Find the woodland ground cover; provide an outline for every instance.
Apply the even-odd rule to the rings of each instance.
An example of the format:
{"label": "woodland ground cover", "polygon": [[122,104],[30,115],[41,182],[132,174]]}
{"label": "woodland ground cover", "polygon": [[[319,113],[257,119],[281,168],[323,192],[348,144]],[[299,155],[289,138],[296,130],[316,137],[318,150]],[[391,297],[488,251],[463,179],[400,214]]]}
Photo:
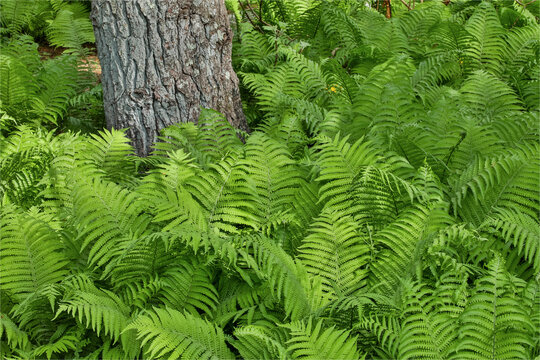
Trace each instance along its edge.
{"label": "woodland ground cover", "polygon": [[[151,157],[138,158],[121,130],[103,130],[101,88],[92,74],[79,66],[90,53],[86,44],[93,41],[87,6],[82,2],[50,1],[25,2],[3,0],[1,6],[0,98],[1,102],[0,173],[1,218],[0,249],[0,350],[4,359],[52,358],[125,359],[143,358],[224,359],[534,359],[540,357],[539,92],[540,84],[538,2],[484,1],[423,2],[410,11],[396,3],[392,20],[359,1],[261,1],[227,3],[235,16],[234,65],[241,80],[245,112],[254,131],[242,141],[218,112],[203,110],[198,124],[181,124],[167,128]],[[42,60],[37,45],[44,42],[66,49],[61,56]]]}

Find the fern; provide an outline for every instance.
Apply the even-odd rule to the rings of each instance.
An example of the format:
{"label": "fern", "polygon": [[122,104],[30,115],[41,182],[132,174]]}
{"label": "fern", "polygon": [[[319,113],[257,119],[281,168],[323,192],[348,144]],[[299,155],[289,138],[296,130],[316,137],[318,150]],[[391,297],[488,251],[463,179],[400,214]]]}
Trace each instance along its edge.
{"label": "fern", "polygon": [[538,243],[535,239],[539,237],[537,222],[528,215],[511,210],[506,210],[500,209],[494,217],[487,220],[486,225],[494,228],[501,236],[505,241],[511,243],[517,248],[519,253],[537,270],[540,268],[540,252],[538,248]]}
{"label": "fern", "polygon": [[235,358],[226,345],[223,331],[214,325],[200,318],[174,310],[165,308],[166,309],[157,309],[139,316],[125,329],[136,329],[138,333],[138,338],[142,340],[142,344],[148,344],[147,354],[151,357],[166,357],[170,359],[185,358],[210,359],[214,358],[225,359]]}
{"label": "fern", "polygon": [[503,28],[500,24],[496,11],[492,5],[488,2],[482,2],[476,9],[472,16],[467,21],[465,28],[473,37],[472,43],[467,52],[467,57],[471,60],[470,69],[485,69],[494,74],[500,73],[500,65],[503,54],[502,53],[503,47],[501,46],[503,42],[501,36]]}
{"label": "fern", "polygon": [[284,216],[283,212],[292,204],[294,192],[298,186],[299,180],[295,170],[294,163],[286,148],[274,140],[260,134],[253,134],[247,142],[246,146],[245,163],[247,167],[247,176],[253,179],[256,189],[258,197],[258,207],[257,212],[261,226],[267,228],[271,227],[274,223]]}
{"label": "fern", "polygon": [[63,311],[76,318],[87,327],[95,331],[98,336],[102,330],[104,335],[109,334],[116,341],[128,323],[129,315],[129,308],[122,302],[120,298],[110,291],[97,289],[93,284],[83,277],[81,278],[75,278],[67,284],[67,289],[66,294],[59,306],[56,316],[60,315]]}
{"label": "fern", "polygon": [[[198,315],[197,308],[211,315],[215,310],[218,301],[217,292],[212,283],[211,273],[201,264],[191,264],[186,261],[175,267],[168,269],[162,276],[163,287],[162,294],[164,304],[172,309],[184,310],[194,315]],[[181,295],[178,295],[179,290]]]}
{"label": "fern", "polygon": [[305,268],[302,263],[296,262],[282,249],[277,245],[262,236],[253,240],[246,244],[246,251],[251,248],[261,277],[267,281],[273,295],[279,299],[283,299],[284,306],[286,314],[293,320],[297,320],[303,318],[311,311],[311,305],[308,296],[308,280]]}
{"label": "fern", "polygon": [[292,354],[292,359],[303,358],[350,359],[356,359],[360,358],[357,349],[355,338],[349,338],[347,331],[332,328],[334,327],[323,329],[321,320],[314,325],[312,319],[309,319],[307,323],[294,323],[287,326],[291,331],[291,339],[287,342],[288,346],[287,350]]}
{"label": "fern", "polygon": [[80,182],[73,193],[73,212],[80,232],[81,246],[81,251],[88,247],[88,261],[90,265],[100,266],[105,264],[113,258],[114,254],[111,250],[116,246],[116,251],[131,238],[143,235],[150,220],[149,216],[137,216],[142,210],[140,201],[132,194],[112,183],[95,180],[91,183]]}
{"label": "fern", "polygon": [[355,223],[350,218],[344,217],[338,213],[323,214],[312,223],[311,234],[305,238],[299,250],[304,264],[309,272],[322,277],[326,290],[341,296],[353,293],[365,285],[367,273],[367,265],[370,259],[369,254],[370,249]]}
{"label": "fern", "polygon": [[0,316],[0,338],[5,337],[2,335],[6,333],[7,343],[10,347],[22,349],[26,348],[29,343],[28,335],[25,332],[18,328],[17,324],[10,319],[7,314],[1,313]]}
{"label": "fern", "polygon": [[219,112],[202,109],[197,123],[181,123],[164,129],[150,157],[136,157],[124,130],[90,131],[101,122],[101,88],[72,54],[42,60],[32,36],[84,57],[92,37],[87,4],[57,0],[34,2],[4,0],[1,5],[0,108],[0,227],[0,303],[0,351],[4,358],[83,358],[126,359],[148,358],[345,359],[505,359],[538,357],[540,322],[538,216],[540,210],[538,148],[538,24],[533,15],[539,2],[520,5],[506,1],[412,2],[412,9],[393,1],[392,20],[385,19],[383,2],[378,2],[300,0],[228,1],[235,14],[234,65],[240,76],[244,108],[253,130],[250,134],[234,129]]}
{"label": "fern", "polygon": [[[254,185],[246,181],[245,176],[246,168],[237,154],[231,154],[216,164],[210,166],[205,177],[193,177],[188,186],[193,195],[207,212],[207,220],[209,225],[215,227],[220,230],[233,233],[237,231],[235,225],[242,225],[255,228],[257,227],[257,219],[252,213],[255,207],[253,202],[247,202],[242,200],[252,197],[254,193]],[[217,188],[219,191],[212,191]]]}
{"label": "fern", "polygon": [[12,296],[20,301],[35,292],[42,291],[45,286],[58,282],[67,274],[66,270],[67,260],[62,252],[62,243],[58,234],[47,218],[31,210],[27,213],[8,208],[3,210],[2,218],[3,226],[1,248],[1,260],[3,271],[1,283],[1,289],[10,292]]}
{"label": "fern", "polygon": [[234,334],[237,340],[232,344],[237,348],[244,359],[290,359],[291,357],[288,352],[287,348],[283,344],[276,331],[271,331],[260,326],[250,325],[235,330]]}
{"label": "fern", "polygon": [[39,357],[46,353],[47,359],[51,359],[52,353],[64,353],[70,350],[74,350],[77,348],[76,343],[80,340],[76,336],[72,335],[65,335],[53,343],[45,345],[38,347],[34,350],[34,354]]}
{"label": "fern", "polygon": [[[538,213],[539,201],[537,191],[537,175],[539,170],[537,162],[537,148],[525,148],[521,150],[512,151],[494,158],[478,159],[462,175],[456,186],[457,191],[453,200],[463,218],[478,224],[497,208],[515,210],[533,217]],[[468,193],[475,194],[475,200],[470,196],[464,197]],[[502,179],[502,173],[507,175]],[[461,198],[465,200],[462,204]],[[474,208],[471,201],[475,203]],[[478,202],[482,198],[482,203]]]}
{"label": "fern", "polygon": [[496,256],[493,261],[489,263],[488,275],[478,280],[476,289],[462,315],[460,334],[460,343],[458,349],[457,358],[484,358],[527,358],[526,346],[532,341],[528,334],[532,326],[522,305],[512,294],[511,284],[504,271],[504,262],[501,258]]}
{"label": "fern", "polygon": [[421,265],[417,263],[419,253],[424,243],[430,239],[435,233],[452,222],[446,211],[444,204],[433,204],[428,207],[421,206],[413,207],[404,213],[395,221],[379,232],[374,236],[374,240],[381,248],[377,255],[377,260],[372,269],[373,275],[372,280],[374,285],[377,283],[387,290],[398,284],[399,278],[408,273],[414,273],[416,267]]}
{"label": "fern", "polygon": [[81,16],[87,15],[79,9],[80,4],[72,4],[72,5],[64,7],[58,11],[54,20],[49,25],[47,30],[50,43],[55,46],[66,47],[68,53],[75,53],[78,55],[85,55],[85,50],[83,46],[86,43],[93,43],[95,40],[92,25],[89,19]]}
{"label": "fern", "polygon": [[454,346],[458,334],[457,331],[456,317],[451,314],[447,314],[443,306],[438,306],[437,302],[443,303],[444,297],[435,297],[429,294],[429,290],[421,289],[414,289],[415,293],[410,297],[403,314],[405,318],[402,325],[399,347],[399,358],[447,359]]}

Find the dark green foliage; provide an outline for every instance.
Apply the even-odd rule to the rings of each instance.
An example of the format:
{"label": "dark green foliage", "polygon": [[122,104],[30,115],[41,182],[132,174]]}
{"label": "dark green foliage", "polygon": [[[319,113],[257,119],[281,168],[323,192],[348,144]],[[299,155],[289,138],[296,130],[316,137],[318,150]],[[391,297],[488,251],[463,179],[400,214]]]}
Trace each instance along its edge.
{"label": "dark green foliage", "polygon": [[[137,158],[123,131],[113,130],[91,134],[55,133],[33,126],[21,126],[15,119],[40,122],[61,119],[76,100],[86,101],[75,85],[78,74],[59,74],[69,57],[39,62],[34,43],[21,36],[2,55],[2,87],[14,90],[2,95],[3,121],[11,123],[0,143],[0,193],[1,197],[0,276],[0,350],[6,359],[76,358],[129,359],[157,358],[208,359],[534,359],[540,356],[540,298],[538,94],[538,24],[528,9],[507,1],[426,2],[409,13],[398,6],[391,21],[356,1],[275,1],[251,2],[251,10],[229,1],[239,19],[235,63],[242,79],[248,115],[257,126],[251,134],[238,134],[218,112],[203,110],[198,124],[179,124],[165,129],[151,157]],[[26,27],[22,18],[9,22],[13,29]]]}
{"label": "dark green foliage", "polygon": [[[102,117],[101,85],[97,84],[95,75],[88,71],[88,58],[89,50],[85,45],[95,42],[88,11],[84,4],[57,0],[38,1],[28,0],[7,0],[0,3],[1,18],[0,59],[0,119],[1,131],[4,136],[19,125],[26,124],[35,127],[43,126],[48,129],[89,131],[102,126]],[[41,57],[49,55],[42,50],[38,53],[38,43],[62,48],[62,55],[42,61]]]}

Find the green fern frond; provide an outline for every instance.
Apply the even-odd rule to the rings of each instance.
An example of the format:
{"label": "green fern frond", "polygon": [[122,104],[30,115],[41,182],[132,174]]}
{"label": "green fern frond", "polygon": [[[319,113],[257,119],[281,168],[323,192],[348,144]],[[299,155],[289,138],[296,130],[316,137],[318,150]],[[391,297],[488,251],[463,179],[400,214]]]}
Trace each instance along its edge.
{"label": "green fern frond", "polygon": [[372,315],[363,318],[360,322],[358,326],[362,328],[367,329],[376,336],[379,343],[388,358],[398,358],[399,337],[401,332],[401,326],[397,316],[378,316]]}
{"label": "green fern frond", "polygon": [[506,119],[522,109],[519,101],[511,88],[494,76],[482,71],[476,71],[466,81],[461,89],[462,94],[464,94],[464,101],[471,110],[473,115],[483,122],[491,122],[498,119]]}
{"label": "green fern frond", "polygon": [[45,286],[59,282],[67,273],[67,260],[64,256],[61,238],[54,227],[49,222],[48,215],[40,214],[35,209],[25,213],[13,209],[5,208],[2,212],[2,229],[0,247],[0,262],[3,274],[0,280],[1,289],[10,292],[14,298],[21,301],[30,295],[43,290]]}
{"label": "green fern frond", "polygon": [[285,360],[292,359],[281,339],[275,335],[276,330],[270,331],[264,327],[252,325],[251,325],[235,329],[234,335],[237,339],[233,343],[234,347],[238,349],[243,359],[256,360],[262,359],[269,360],[274,359]]}
{"label": "green fern frond", "polygon": [[59,339],[51,343],[37,347],[33,351],[36,357],[40,357],[46,353],[47,359],[51,359],[52,354],[59,354],[68,352],[71,350],[77,350],[77,344],[80,340],[77,336],[69,334],[63,336]]}
{"label": "green fern frond", "polygon": [[333,139],[321,136],[320,142],[318,148],[317,164],[320,169],[319,176],[316,180],[322,183],[319,192],[319,201],[338,211],[349,209],[346,213],[352,211],[349,207],[350,202],[350,198],[349,194],[352,189],[354,179],[365,166],[373,164],[379,159],[379,154],[371,142],[360,139],[351,145],[348,141],[348,136],[340,138],[339,134]]}
{"label": "green fern frond", "polygon": [[216,290],[212,283],[212,275],[209,269],[201,264],[194,262],[182,261],[178,266],[167,269],[161,277],[163,285],[160,297],[165,305],[171,309],[182,310],[195,315],[199,314],[197,310],[201,310],[210,315],[215,311],[218,300]]}
{"label": "green fern frond", "polygon": [[2,54],[0,57],[0,98],[2,109],[8,113],[15,116],[20,109],[16,109],[15,106],[22,106],[23,108],[28,106],[27,101],[33,97],[37,93],[38,89],[32,73],[28,69],[21,61],[15,58]]}
{"label": "green fern frond", "polygon": [[252,253],[257,265],[257,269],[262,279],[267,281],[273,295],[278,299],[282,299],[286,314],[294,321],[302,318],[308,315],[311,310],[308,294],[308,280],[306,270],[302,264],[293,260],[283,249],[270,240],[263,237],[258,237],[247,243],[245,250]]}
{"label": "green fern frond", "polygon": [[495,9],[491,3],[482,1],[476,8],[475,11],[466,23],[465,29],[474,37],[466,52],[467,57],[470,62],[470,70],[484,69],[492,74],[498,75],[501,71],[500,67],[503,56],[503,48],[504,41],[502,37],[503,29],[500,23],[499,18]]}
{"label": "green fern frond", "polygon": [[[217,304],[217,308],[214,314],[214,321],[222,327],[231,321],[236,323],[241,316],[247,312],[252,312],[258,308],[271,308],[275,301],[270,295],[270,290],[266,287],[264,283],[251,285],[235,277],[220,279],[218,288],[219,300]],[[252,323],[248,318],[248,324]]]}
{"label": "green fern frond", "polygon": [[519,150],[509,151],[502,155],[477,160],[469,166],[456,183],[454,187],[456,191],[453,200],[455,209],[463,219],[480,225],[483,220],[498,208],[513,210],[535,218],[539,212],[540,204],[540,197],[538,193],[538,176],[540,169],[537,147],[524,147]]}
{"label": "green fern frond", "polygon": [[7,138],[0,140],[0,173],[0,194],[4,199],[19,205],[24,208],[27,208],[38,203],[41,199],[40,192],[43,188],[42,179],[50,167],[51,162],[55,155],[56,145],[51,139],[52,133],[48,133],[40,131],[34,131],[27,127],[21,126]]}
{"label": "green fern frond", "polygon": [[111,131],[105,129],[95,134],[90,134],[91,138],[87,142],[87,146],[82,154],[84,159],[90,160],[93,165],[105,173],[107,179],[122,184],[128,184],[135,181],[133,174],[134,172],[135,164],[132,156],[134,152],[133,147],[129,144],[130,140],[125,136],[125,131],[111,129]]}
{"label": "green fern frond", "polygon": [[201,109],[197,127],[192,123],[182,123],[166,128],[162,131],[161,142],[155,143],[156,153],[159,156],[166,152],[182,149],[196,159],[200,165],[205,167],[219,160],[238,149],[242,144],[235,130],[226,120],[223,115],[216,111],[208,109]]}
{"label": "green fern frond", "polygon": [[457,317],[448,314],[440,310],[438,304],[442,299],[433,296],[429,290],[420,288],[415,289],[405,305],[404,315],[399,343],[399,358],[407,359],[411,358],[418,359],[448,359],[450,353],[455,345],[455,341],[458,336],[458,330]]}
{"label": "green fern frond", "polygon": [[350,337],[350,331],[339,330],[334,327],[324,328],[322,320],[314,324],[311,317],[307,323],[299,322],[283,325],[291,330],[291,339],[287,341],[288,346],[287,349],[291,354],[293,359],[305,358],[314,359],[359,359],[360,356],[357,350],[356,337]]}
{"label": "green fern frond", "polygon": [[66,284],[67,289],[64,298],[60,303],[56,315],[56,317],[65,312],[77,319],[88,328],[91,328],[99,336],[102,330],[104,335],[110,335],[114,342],[118,340],[122,332],[128,324],[130,313],[129,307],[125,305],[119,297],[111,291],[98,289],[89,279],[81,278],[74,278]]}
{"label": "green fern frond", "polygon": [[192,224],[202,231],[206,231],[208,225],[204,208],[200,205],[186,189],[185,186],[189,179],[199,174],[200,169],[194,162],[190,156],[180,149],[168,153],[168,157],[161,163],[157,165],[156,169],[150,170],[136,190],[139,195],[146,201],[155,216],[152,221],[165,224],[161,231],[168,231],[178,226],[182,226],[185,222]]}
{"label": "green fern frond", "polygon": [[325,290],[334,292],[337,296],[349,295],[365,285],[367,274],[367,266],[370,259],[369,248],[365,240],[359,232],[356,223],[350,218],[338,213],[324,213],[312,223],[310,234],[303,241],[299,249],[300,257],[309,273],[322,277]]}
{"label": "green fern frond", "polygon": [[234,356],[227,347],[222,329],[203,319],[168,308],[162,309],[157,308],[138,316],[125,330],[136,329],[143,345],[148,344],[147,354],[152,358],[158,358],[165,357],[169,359],[210,359],[234,359]]}
{"label": "green fern frond", "polygon": [[88,261],[90,265],[100,266],[105,264],[113,258],[115,253],[121,251],[124,243],[132,238],[136,238],[143,235],[150,221],[150,216],[141,214],[143,210],[141,201],[135,195],[113,183],[96,179],[92,181],[77,182],[73,194],[73,215],[77,222],[76,227],[79,231],[79,237],[81,241],[81,250],[88,248]]}
{"label": "green fern frond", "polygon": [[245,151],[245,162],[248,177],[252,180],[255,186],[257,195],[257,209],[256,214],[258,214],[260,226],[267,227],[271,224],[275,215],[286,210],[292,204],[294,195],[299,183],[298,173],[291,158],[286,147],[274,140],[260,133],[256,133],[251,135],[246,144]]}
{"label": "green fern frond", "polygon": [[504,262],[501,257],[495,256],[488,268],[488,274],[477,282],[476,289],[468,303],[462,315],[460,329],[460,339],[457,351],[457,358],[467,359],[527,358],[527,348],[533,339],[532,325],[523,305],[512,293],[510,280],[505,273]]}
{"label": "green fern frond", "polygon": [[77,68],[74,58],[65,56],[46,61],[43,69],[40,73],[39,82],[41,88],[38,96],[33,99],[31,111],[35,117],[57,125],[59,120],[65,115],[69,104],[69,100],[75,95],[75,91],[77,74]]}
{"label": "green fern frond", "polygon": [[6,27],[9,32],[15,34],[19,33],[32,22],[32,18],[34,14],[36,6],[35,2],[28,0],[6,0],[1,3],[0,12],[1,12],[0,21],[1,27]]}
{"label": "green fern frond", "polygon": [[4,340],[4,334],[6,335],[5,337],[7,340],[7,344],[13,349],[17,348],[22,349],[26,348],[29,343],[28,335],[18,327],[16,323],[5,313],[0,313],[0,338]]}
{"label": "green fern frond", "polygon": [[440,204],[435,203],[428,206],[417,205],[403,212],[396,220],[374,235],[373,240],[376,246],[381,247],[372,266],[371,285],[380,286],[389,292],[399,282],[399,278],[415,272],[415,268],[420,266],[419,258],[426,241],[443,228],[453,222],[447,212],[447,207],[444,203]]}
{"label": "green fern frond", "polygon": [[528,316],[534,327],[533,336],[533,341],[529,348],[530,350],[530,358],[538,357],[540,354],[540,338],[534,335],[540,333],[540,285],[537,279],[530,281],[523,290],[522,297],[524,301],[527,310]]}
{"label": "green fern frond", "polygon": [[207,212],[207,219],[209,226],[225,232],[232,233],[238,232],[236,225],[257,228],[257,217],[253,214],[256,208],[253,199],[256,193],[253,183],[248,181],[246,174],[247,168],[238,154],[231,154],[216,164],[211,164],[203,177],[191,177],[185,187]]}
{"label": "green fern frond", "polygon": [[[39,72],[43,65],[38,50],[39,45],[35,43],[33,38],[28,35],[21,35],[17,36],[13,36],[8,43],[2,43],[2,54],[11,58],[19,60],[23,64],[25,65],[26,69],[33,74]],[[10,1],[7,1],[0,4],[1,6]],[[20,1],[19,3],[24,3],[24,1]]]}
{"label": "green fern frond", "polygon": [[82,46],[87,43],[94,43],[95,39],[92,25],[89,18],[80,16],[78,9],[72,6],[71,7],[65,6],[57,12],[55,19],[51,21],[47,29],[47,35],[50,45],[67,48],[67,53],[74,53],[80,56],[86,55],[86,49]]}
{"label": "green fern frond", "polygon": [[489,226],[499,233],[504,240],[517,248],[520,255],[534,267],[535,271],[540,271],[540,245],[538,241],[540,238],[540,229],[537,221],[528,215],[511,210],[499,209],[494,216],[486,221],[485,226]]}

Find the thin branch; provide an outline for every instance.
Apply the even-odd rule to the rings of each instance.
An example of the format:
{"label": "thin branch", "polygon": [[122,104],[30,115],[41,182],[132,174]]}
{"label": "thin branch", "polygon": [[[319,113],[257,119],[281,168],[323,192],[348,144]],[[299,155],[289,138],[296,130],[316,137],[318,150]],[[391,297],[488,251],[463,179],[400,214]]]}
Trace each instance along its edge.
{"label": "thin branch", "polygon": [[400,0],[402,4],[403,4],[407,7],[409,11],[412,10],[411,6],[404,1],[405,0]]}
{"label": "thin branch", "polygon": [[249,13],[245,8],[243,2],[239,1],[239,3],[246,16],[247,19],[254,28],[258,29],[259,32],[264,33],[263,29],[257,24],[255,24],[249,15]]}

